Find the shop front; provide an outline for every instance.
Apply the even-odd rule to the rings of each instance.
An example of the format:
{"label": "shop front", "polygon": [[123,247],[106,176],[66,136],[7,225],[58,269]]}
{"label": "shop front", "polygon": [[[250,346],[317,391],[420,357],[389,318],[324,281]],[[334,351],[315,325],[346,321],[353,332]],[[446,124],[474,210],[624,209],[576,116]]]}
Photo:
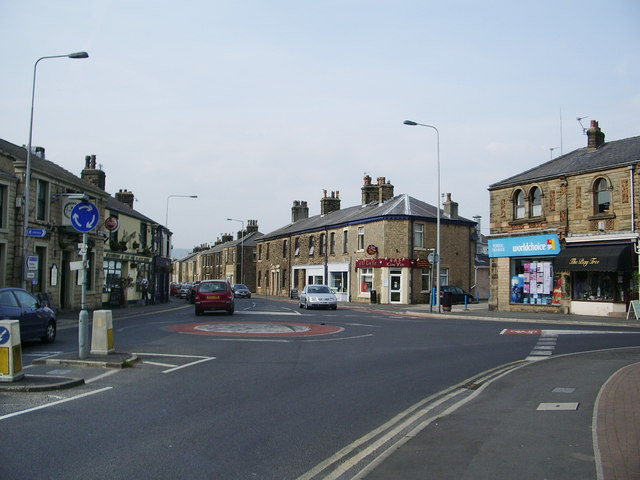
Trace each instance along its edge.
{"label": "shop front", "polygon": [[491,274],[492,282],[498,282],[491,291],[496,292],[498,297],[493,299],[493,308],[505,310],[534,311],[547,311],[551,307],[560,307],[562,286],[561,277],[555,274],[554,269],[553,259],[560,251],[558,234],[541,234],[489,239],[489,257],[493,259],[498,271]]}
{"label": "shop front", "polygon": [[362,301],[368,299],[373,303],[394,304],[412,304],[410,284],[411,280],[411,268],[424,268],[431,265],[425,260],[420,260],[405,258],[376,258],[374,259],[362,259],[356,260],[356,270],[358,274],[358,290],[357,297]]}
{"label": "shop front", "polygon": [[631,299],[637,298],[631,290],[632,284],[632,272],[637,269],[637,256],[634,251],[634,245],[628,242],[621,242],[595,244],[583,243],[567,243],[567,247],[554,259],[554,268],[559,272],[565,272],[570,278],[570,286],[571,312],[575,314],[607,316],[623,316]]}

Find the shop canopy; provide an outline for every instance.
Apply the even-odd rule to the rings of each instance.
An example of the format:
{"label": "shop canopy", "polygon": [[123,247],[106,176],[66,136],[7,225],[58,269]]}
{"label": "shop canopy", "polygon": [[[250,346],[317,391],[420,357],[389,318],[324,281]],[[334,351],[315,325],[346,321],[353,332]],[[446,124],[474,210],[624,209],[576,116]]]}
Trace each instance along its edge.
{"label": "shop canopy", "polygon": [[624,244],[626,245],[575,246],[571,246],[564,249],[554,258],[554,269],[557,271],[587,271],[614,272],[633,271],[632,244]]}

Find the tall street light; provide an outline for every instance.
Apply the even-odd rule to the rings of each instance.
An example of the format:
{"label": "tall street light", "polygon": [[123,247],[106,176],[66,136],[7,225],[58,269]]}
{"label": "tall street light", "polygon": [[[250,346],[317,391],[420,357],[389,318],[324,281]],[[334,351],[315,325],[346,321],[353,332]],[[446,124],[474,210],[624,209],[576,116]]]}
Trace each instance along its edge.
{"label": "tall street light", "polygon": [[170,198],[182,197],[183,198],[198,198],[198,196],[196,195],[170,195],[167,197],[166,204],[165,226],[168,230],[168,222],[169,206],[169,202]]}
{"label": "tall street light", "polygon": [[87,52],[77,52],[63,55],[46,56],[39,58],[34,64],[32,88],[31,105],[29,133],[25,171],[24,196],[23,233],[23,273],[22,284],[23,288],[27,289],[27,268],[28,246],[28,230],[30,202],[30,184],[31,168],[32,146],[33,123],[34,113],[34,105],[37,67],[39,62],[46,59],[61,58],[82,59],[90,57]]}
{"label": "tall street light", "polygon": [[437,216],[436,241],[436,249],[434,255],[434,260],[436,264],[436,311],[440,312],[440,253],[441,249],[440,244],[441,239],[440,228],[440,201],[441,197],[440,188],[440,158],[439,135],[439,131],[435,126],[419,123],[409,120],[405,120],[403,124],[411,126],[421,126],[430,128],[435,130],[437,138],[437,193],[436,212]]}
{"label": "tall street light", "polygon": [[241,274],[240,283],[244,285],[244,238],[245,234],[244,229],[244,221],[242,220],[227,218],[228,221],[232,221],[241,222],[242,226],[241,231]]}

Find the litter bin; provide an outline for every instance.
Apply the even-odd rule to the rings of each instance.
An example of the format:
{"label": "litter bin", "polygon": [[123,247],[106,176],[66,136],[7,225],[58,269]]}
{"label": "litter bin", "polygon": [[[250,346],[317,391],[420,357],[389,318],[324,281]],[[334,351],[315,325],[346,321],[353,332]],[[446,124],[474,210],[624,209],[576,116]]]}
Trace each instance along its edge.
{"label": "litter bin", "polygon": [[443,311],[449,312],[451,311],[452,299],[452,292],[443,292],[441,305]]}
{"label": "litter bin", "polygon": [[293,288],[292,290],[291,288],[290,297],[292,299],[299,299],[298,289]]}
{"label": "litter bin", "polygon": [[376,304],[377,302],[377,291],[375,290],[371,290],[370,293],[370,298],[371,304]]}

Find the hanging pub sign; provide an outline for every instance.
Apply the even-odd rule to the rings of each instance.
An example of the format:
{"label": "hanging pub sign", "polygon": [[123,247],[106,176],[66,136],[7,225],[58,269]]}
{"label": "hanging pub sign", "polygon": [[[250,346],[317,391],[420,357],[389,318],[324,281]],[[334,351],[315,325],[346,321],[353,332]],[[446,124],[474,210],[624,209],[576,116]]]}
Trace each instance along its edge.
{"label": "hanging pub sign", "polygon": [[119,228],[119,221],[117,217],[113,216],[110,216],[105,219],[104,225],[107,230],[111,232],[116,232]]}
{"label": "hanging pub sign", "polygon": [[374,245],[368,245],[366,249],[366,253],[369,255],[374,255],[378,253],[378,250],[376,246]]}

